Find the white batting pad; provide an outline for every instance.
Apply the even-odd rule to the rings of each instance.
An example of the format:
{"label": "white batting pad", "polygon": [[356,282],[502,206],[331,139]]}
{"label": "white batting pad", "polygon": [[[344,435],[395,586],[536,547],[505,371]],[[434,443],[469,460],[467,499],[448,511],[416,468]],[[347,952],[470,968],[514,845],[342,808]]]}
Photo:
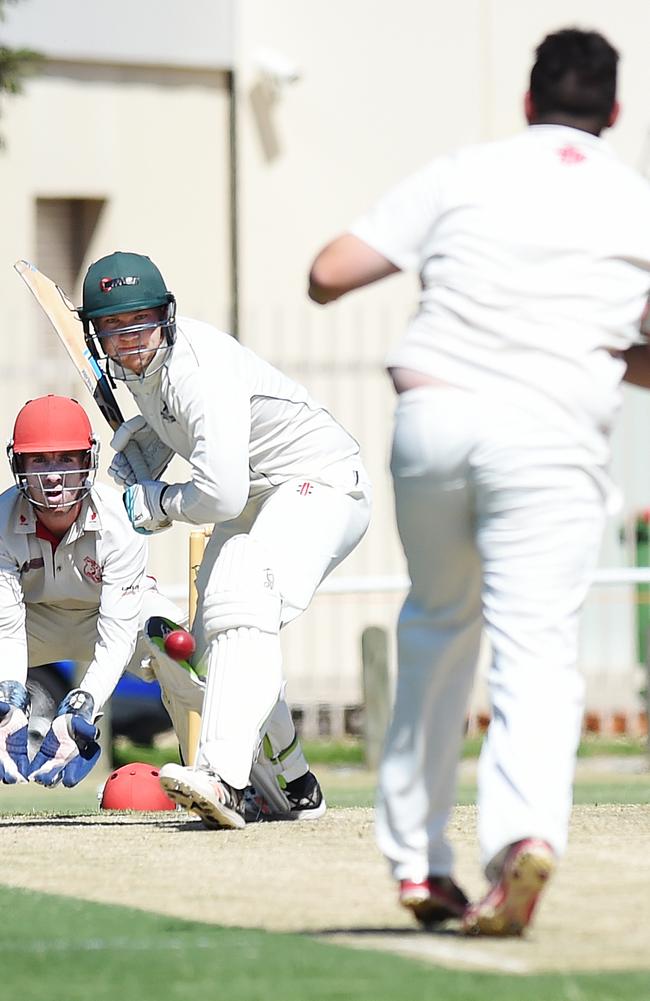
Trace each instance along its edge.
{"label": "white batting pad", "polygon": [[257,629],[239,628],[220,633],[210,644],[208,655],[208,675],[204,700],[197,766],[207,766],[235,788],[242,789],[248,784],[253,760],[261,731],[278,698],[282,682],[280,642],[278,634],[264,633]]}
{"label": "white batting pad", "polygon": [[281,601],[275,582],[275,575],[265,547],[249,535],[238,535],[229,540],[223,547],[211,573],[205,590],[203,608],[203,628],[208,641],[223,630],[241,627],[255,628],[267,633],[277,633],[280,627]]}
{"label": "white batting pad", "polygon": [[275,588],[275,576],[264,546],[246,534],[232,537],[223,547],[206,585],[203,608],[203,626],[209,642],[207,661],[208,671],[197,765],[210,767],[228,783],[240,789],[248,784],[251,768],[263,725],[276,704],[282,688],[282,677],[279,633],[281,614],[281,600]]}

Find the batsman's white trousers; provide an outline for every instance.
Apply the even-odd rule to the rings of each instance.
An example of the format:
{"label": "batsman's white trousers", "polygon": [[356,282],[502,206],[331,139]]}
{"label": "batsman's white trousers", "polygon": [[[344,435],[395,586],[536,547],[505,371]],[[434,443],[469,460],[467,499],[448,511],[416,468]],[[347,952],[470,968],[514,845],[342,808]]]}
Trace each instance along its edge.
{"label": "batsman's white trousers", "polygon": [[[307,608],[319,584],[357,545],[367,530],[370,513],[370,488],[351,465],[349,472],[349,486],[336,487],[313,481],[291,480],[250,501],[238,519],[215,526],[197,576],[198,603],[193,630],[197,643],[197,658],[207,646],[203,625],[203,598],[207,584],[223,545],[235,536],[248,535],[264,546],[281,600],[281,626],[286,625]],[[228,674],[220,685],[219,707],[207,705],[211,689],[208,681],[204,706],[204,720],[213,718],[231,721],[227,727],[217,726],[211,742],[206,745],[206,758],[209,766],[234,786],[245,785],[263,734],[267,737],[272,758],[289,749],[295,740],[295,729],[285,700],[280,657],[280,638],[276,636],[272,654],[267,650],[263,663],[254,662],[232,642],[232,653],[222,669]],[[282,760],[282,774],[288,782],[304,773],[307,766],[299,742]],[[217,759],[211,748],[219,748]]]}
{"label": "batsman's white trousers", "polygon": [[575,761],[583,708],[583,680],[576,667],[578,617],[597,559],[605,515],[606,475],[598,459],[562,431],[503,403],[450,387],[427,387],[407,391],[398,398],[391,465],[394,482],[397,520],[412,584],[400,616],[398,632],[398,675],[395,705],[379,775],[377,840],[397,879],[449,874],[454,860],[444,831],[455,799],[456,775],[466,711],[484,625],[493,651],[489,679],[492,719],[479,762],[479,836],[484,868],[509,844],[527,836],[543,838],[561,855],[566,845]]}

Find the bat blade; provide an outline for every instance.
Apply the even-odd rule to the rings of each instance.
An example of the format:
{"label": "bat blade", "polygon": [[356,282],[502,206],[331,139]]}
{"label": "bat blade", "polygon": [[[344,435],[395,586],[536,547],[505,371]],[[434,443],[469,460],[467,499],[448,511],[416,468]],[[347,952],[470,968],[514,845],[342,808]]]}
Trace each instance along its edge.
{"label": "bat blade", "polygon": [[[106,376],[101,370],[85,342],[83,326],[75,308],[62,289],[30,263],[24,260],[18,260],[13,267],[26,284],[53,327],[85,385],[111,428],[115,431],[123,422],[122,413]],[[152,479],[137,443],[133,441],[127,446],[126,455],[138,480]]]}
{"label": "bat blade", "polygon": [[94,398],[110,426],[115,430],[122,422],[121,412],[107,379],[100,369],[85,343],[83,327],[74,307],[64,292],[56,284],[27,261],[20,260],[13,266],[26,284],[48,318],[88,390]]}

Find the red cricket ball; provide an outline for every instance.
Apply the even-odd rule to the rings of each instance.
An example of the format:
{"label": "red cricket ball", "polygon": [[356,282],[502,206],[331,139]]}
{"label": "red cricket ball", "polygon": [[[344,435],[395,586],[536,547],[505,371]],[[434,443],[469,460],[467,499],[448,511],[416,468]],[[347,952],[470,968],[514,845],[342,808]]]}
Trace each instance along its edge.
{"label": "red cricket ball", "polygon": [[164,641],[164,646],[166,654],[173,659],[177,661],[189,659],[194,653],[196,649],[196,643],[193,636],[187,631],[183,629],[178,629],[166,634]]}

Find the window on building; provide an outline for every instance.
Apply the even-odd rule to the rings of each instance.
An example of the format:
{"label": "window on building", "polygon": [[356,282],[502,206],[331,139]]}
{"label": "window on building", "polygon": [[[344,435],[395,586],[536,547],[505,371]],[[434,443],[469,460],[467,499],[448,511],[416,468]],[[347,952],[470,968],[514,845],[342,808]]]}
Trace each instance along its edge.
{"label": "window on building", "polygon": [[[37,198],[36,203],[36,232],[35,263],[39,270],[55,281],[75,302],[82,278],[81,270],[84,266],[88,250],[105,204],[103,199],[61,198]],[[43,316],[38,339],[46,356],[59,357],[59,348],[47,320]]]}

